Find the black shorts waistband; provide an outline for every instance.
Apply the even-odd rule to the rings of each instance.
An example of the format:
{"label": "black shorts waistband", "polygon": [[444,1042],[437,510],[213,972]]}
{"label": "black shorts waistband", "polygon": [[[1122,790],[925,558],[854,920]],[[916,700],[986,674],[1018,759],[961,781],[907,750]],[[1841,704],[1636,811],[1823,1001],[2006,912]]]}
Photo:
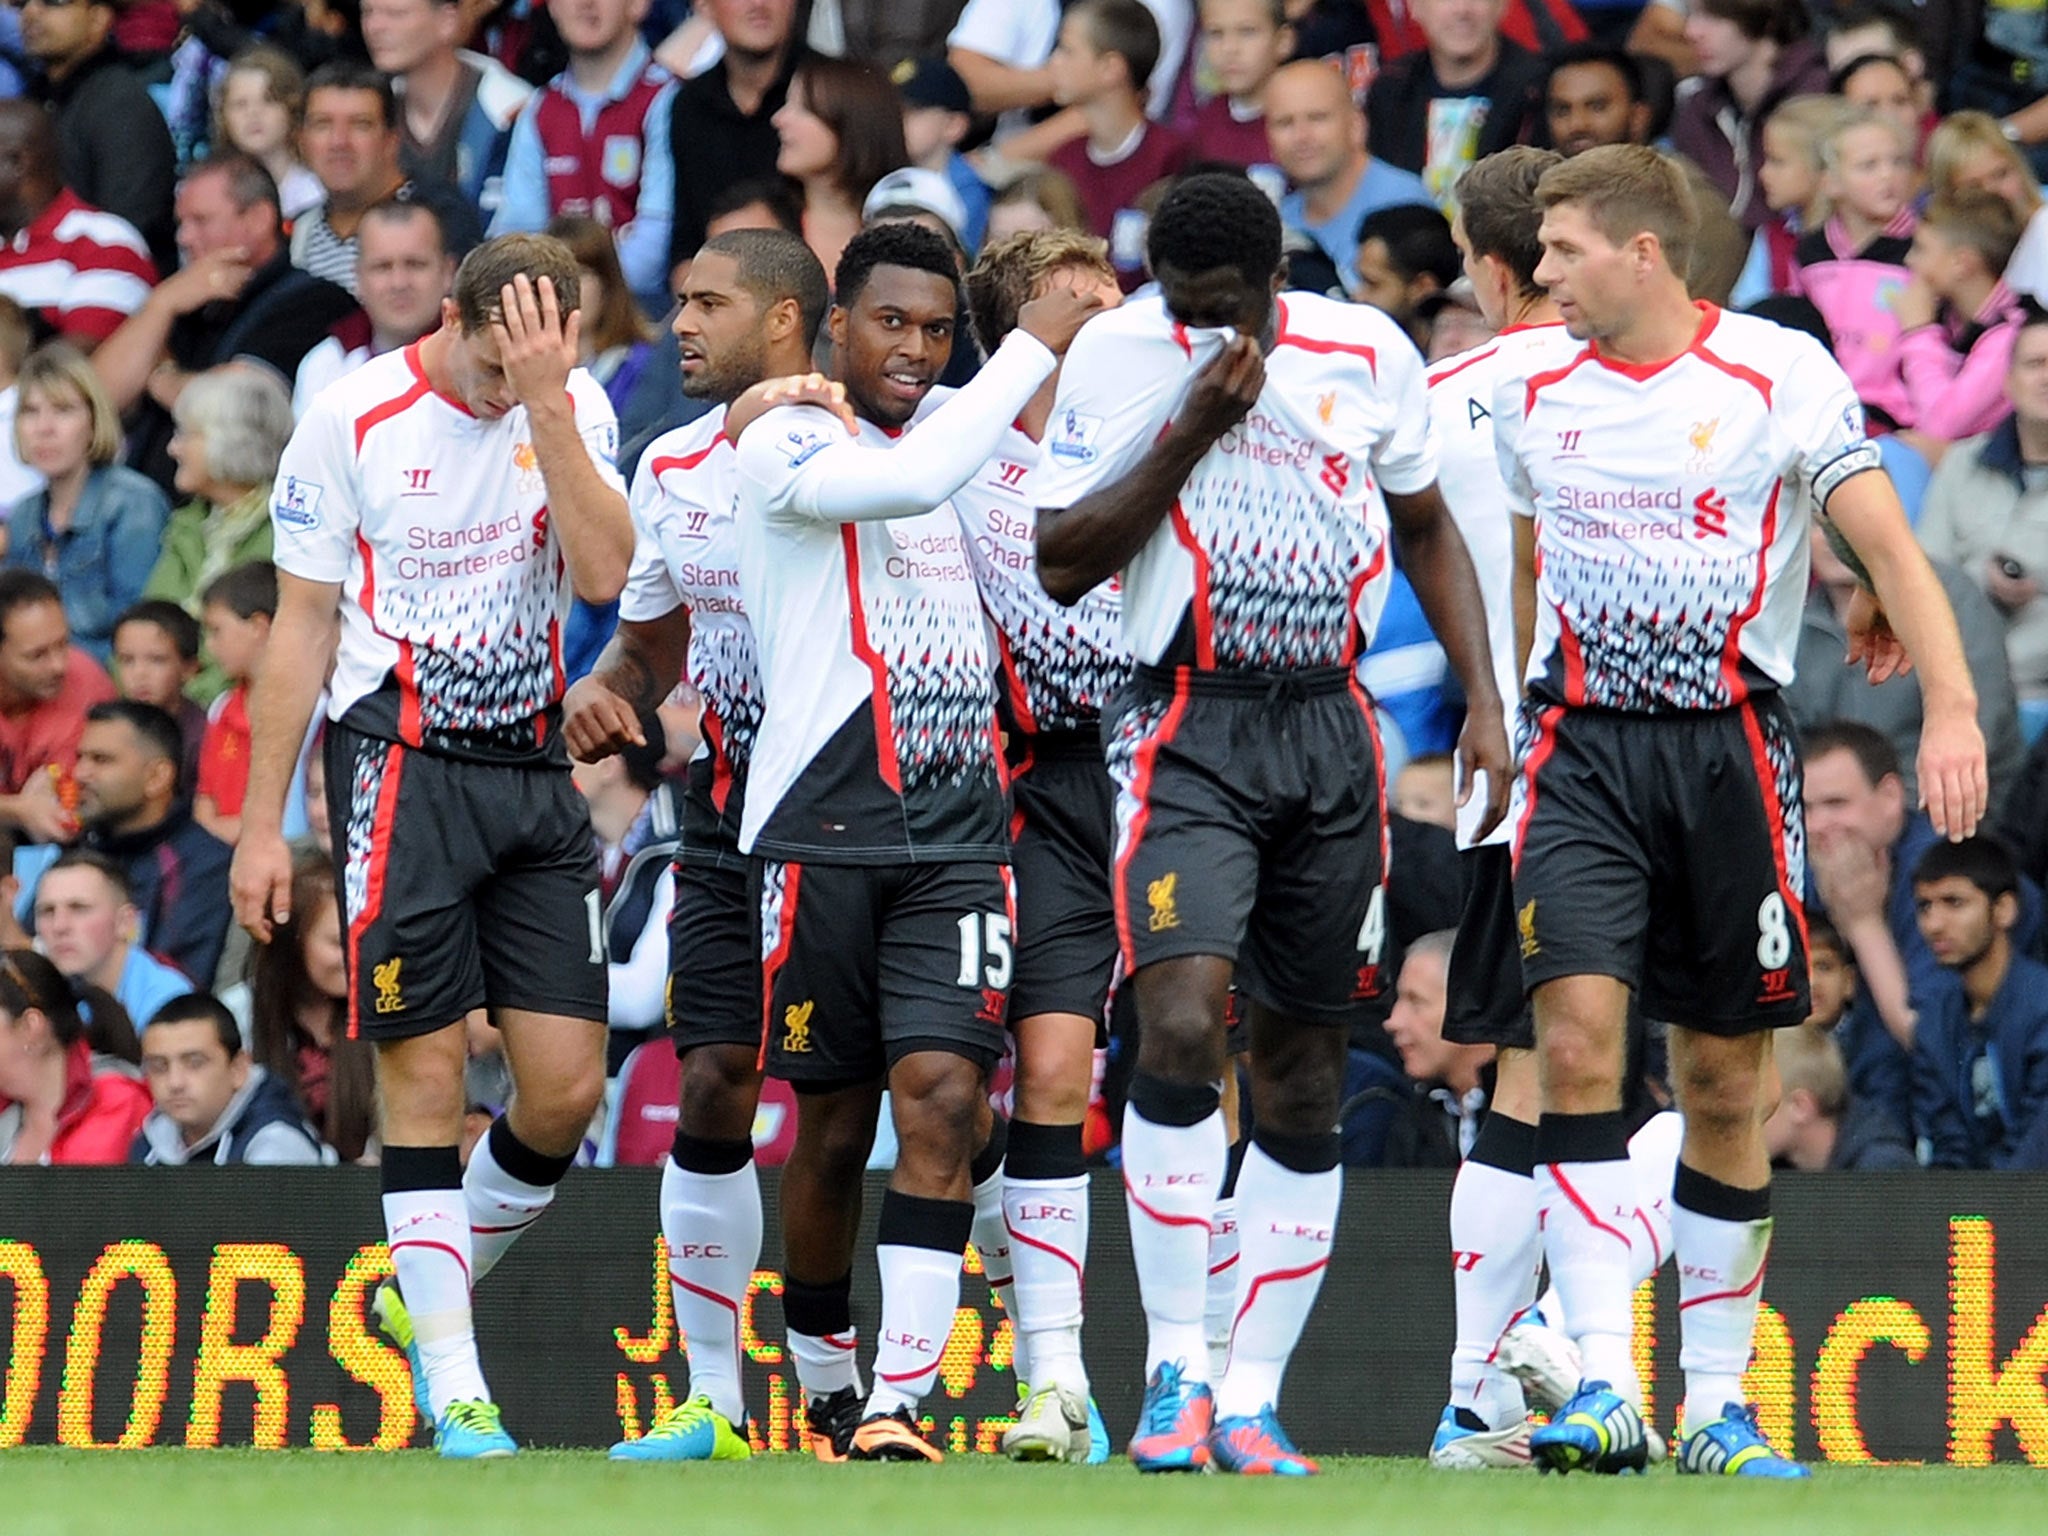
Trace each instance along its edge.
{"label": "black shorts waistband", "polygon": [[1740,702],[1703,708],[1683,709],[1640,710],[1588,704],[1567,704],[1551,698],[1531,694],[1526,702],[1535,711],[1546,714],[1556,711],[1567,717],[1597,718],[1609,720],[1672,724],[1728,718],[1754,706],[1759,712],[1777,709],[1782,703],[1780,689],[1754,689]]}
{"label": "black shorts waistband", "polygon": [[1040,762],[1080,758],[1101,761],[1105,755],[1099,724],[1062,730],[1020,733],[1014,739],[1014,755],[1023,755]]}
{"label": "black shorts waistband", "polygon": [[1345,693],[1355,684],[1352,669],[1341,666],[1308,668],[1290,671],[1219,670],[1184,667],[1167,668],[1141,664],[1134,669],[1134,683],[1141,693],[1165,698],[1181,692],[1196,696],[1241,698],[1302,699]]}

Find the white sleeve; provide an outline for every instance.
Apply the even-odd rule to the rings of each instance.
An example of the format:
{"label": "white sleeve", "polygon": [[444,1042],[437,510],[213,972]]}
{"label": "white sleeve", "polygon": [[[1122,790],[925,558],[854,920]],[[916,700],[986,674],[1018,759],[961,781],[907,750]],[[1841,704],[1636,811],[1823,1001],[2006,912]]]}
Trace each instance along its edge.
{"label": "white sleeve", "polygon": [[657,450],[652,445],[643,455],[631,485],[628,502],[635,533],[634,551],[626,584],[620,597],[619,618],[627,622],[651,622],[667,616],[683,604],[683,595],[677,587],[659,536],[660,520],[671,514],[670,504],[677,500],[663,487],[651,466]]}
{"label": "white sleeve", "polygon": [[579,382],[572,374],[571,392],[574,415],[579,435],[589,456],[605,483],[624,496],[627,492],[627,483],[616,467],[619,439],[617,416],[609,398],[593,378],[585,374]]}
{"label": "white sleeve", "polygon": [[888,451],[878,451],[846,437],[842,425],[829,413],[814,407],[771,413],[742,437],[739,455],[741,473],[769,492],[763,503],[767,515],[828,522],[864,521],[924,515],[948,500],[986,463],[1023,407],[1057,365],[1057,358],[1041,343],[1021,330],[1012,332],[971,382],[958,391]]}
{"label": "white sleeve", "polygon": [[608,1009],[611,1028],[633,1030],[650,1028],[663,1021],[665,988],[668,977],[668,950],[667,927],[674,896],[673,867],[665,867],[657,880],[646,921],[627,960],[608,965],[609,996]]}
{"label": "white sleeve", "polygon": [[1537,513],[1534,490],[1520,459],[1519,442],[1525,417],[1527,380],[1511,372],[1496,384],[1491,409],[1496,457],[1508,508],[1516,516],[1533,519]]}
{"label": "white sleeve", "polygon": [[1412,347],[1381,348],[1376,357],[1378,390],[1393,401],[1394,427],[1380,442],[1373,453],[1374,466],[1383,489],[1399,496],[1421,492],[1438,478],[1438,444],[1428,398],[1425,363]]}
{"label": "white sleeve", "polygon": [[1122,335],[1092,322],[1085,326],[1068,352],[1038,462],[1026,481],[1026,495],[1036,507],[1063,510],[1127,474],[1151,447],[1194,376],[1186,369],[1180,391],[1160,394],[1146,387],[1149,381],[1132,379],[1133,360]]}
{"label": "white sleeve", "polygon": [[1883,468],[1879,446],[1867,436],[1863,406],[1845,372],[1816,341],[1798,336],[1790,365],[1772,391],[1772,413],[1787,434],[1798,456],[1800,477],[1809,489],[1814,507],[1823,511],[1835,490],[1852,476]]}
{"label": "white sleeve", "polygon": [[1023,13],[1029,9],[1028,0],[969,0],[947,39],[947,45],[983,55],[1014,68],[1036,68],[1046,61],[1022,56]]}
{"label": "white sleeve", "polygon": [[294,431],[280,460],[272,491],[273,558],[278,570],[315,583],[340,584],[349,574],[360,517],[355,459],[347,425],[330,397],[322,395]]}

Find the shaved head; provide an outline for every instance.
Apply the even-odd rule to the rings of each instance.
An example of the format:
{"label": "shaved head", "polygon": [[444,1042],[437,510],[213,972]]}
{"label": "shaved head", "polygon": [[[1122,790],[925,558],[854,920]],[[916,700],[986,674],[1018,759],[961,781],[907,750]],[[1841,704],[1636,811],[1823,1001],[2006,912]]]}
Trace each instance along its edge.
{"label": "shaved head", "polygon": [[38,103],[22,99],[0,100],[0,231],[10,235],[32,221],[61,189],[62,181],[58,166],[58,150],[53,115]]}
{"label": "shaved head", "polygon": [[1277,93],[1286,101],[1297,106],[1314,104],[1337,108],[1351,108],[1353,104],[1348,84],[1341,72],[1330,62],[1319,60],[1302,60],[1285,65],[1273,74],[1268,83],[1267,92],[1269,101]]}

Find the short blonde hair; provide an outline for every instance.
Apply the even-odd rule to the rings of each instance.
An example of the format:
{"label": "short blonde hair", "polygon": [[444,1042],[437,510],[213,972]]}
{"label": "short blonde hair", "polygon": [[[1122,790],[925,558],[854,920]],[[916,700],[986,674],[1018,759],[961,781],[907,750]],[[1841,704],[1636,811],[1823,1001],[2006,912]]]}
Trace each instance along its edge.
{"label": "short blonde hair", "polygon": [[1847,1074],[1841,1051],[1830,1035],[1819,1029],[1802,1024],[1774,1031],[1774,1052],[1784,1094],[1803,1089],[1812,1095],[1820,1112],[1831,1119],[1840,1118],[1849,1100]]}
{"label": "short blonde hair", "polygon": [[1842,142],[1850,132],[1873,128],[1880,129],[1889,135],[1898,149],[1908,158],[1912,158],[1913,146],[1907,131],[1896,121],[1874,108],[1850,108],[1823,133],[1818,143],[1821,164],[1824,170],[1832,172],[1839,168]]}
{"label": "short blonde hair", "polygon": [[[91,416],[92,430],[88,453],[89,462],[98,468],[111,464],[120,456],[122,440],[120,416],[100,379],[83,353],[69,343],[59,341],[48,344],[26,357],[17,380],[19,400],[25,404],[31,393],[69,395],[82,400]],[[18,412],[15,423],[15,447],[18,454],[23,452],[21,435],[22,417]]]}
{"label": "short blonde hair", "polygon": [[1618,247],[1645,231],[1657,238],[1670,270],[1682,279],[1687,275],[1700,224],[1699,207],[1688,177],[1676,161],[1644,145],[1612,145],[1593,148],[1548,169],[1537,184],[1536,199],[1546,211],[1565,204],[1580,206],[1603,236]]}
{"label": "short blonde hair", "polygon": [[[1838,97],[1821,94],[1805,94],[1786,99],[1766,118],[1765,131],[1775,130],[1796,140],[1813,174],[1820,176],[1826,169],[1822,146],[1839,125],[1856,111]],[[1812,225],[1825,222],[1831,207],[1824,191],[1816,191],[1812,201],[1800,212]]]}
{"label": "short blonde hair", "polygon": [[990,355],[1016,325],[1018,313],[1047,278],[1064,271],[1078,269],[1110,283],[1117,281],[1105,241],[1083,231],[1058,228],[1014,235],[985,250],[965,279],[965,294],[976,337]]}
{"label": "short blonde hair", "polygon": [[1930,135],[1926,145],[1926,162],[1932,196],[1940,198],[1954,194],[1964,161],[1987,150],[2001,157],[2020,173],[2029,193],[2028,216],[2043,204],[2031,166],[2015,145],[2006,138],[1998,120],[1986,112],[1967,110],[1949,114]]}

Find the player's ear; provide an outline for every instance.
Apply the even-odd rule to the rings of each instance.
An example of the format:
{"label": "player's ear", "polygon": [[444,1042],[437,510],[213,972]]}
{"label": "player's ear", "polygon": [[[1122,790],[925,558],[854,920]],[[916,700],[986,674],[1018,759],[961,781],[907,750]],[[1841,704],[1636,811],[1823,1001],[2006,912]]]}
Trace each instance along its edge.
{"label": "player's ear", "polygon": [[828,314],[827,331],[835,354],[844,351],[848,317],[848,313],[843,305],[835,303],[831,307]]}
{"label": "player's ear", "polygon": [[460,311],[453,297],[444,297],[441,302],[441,325],[444,330],[459,331],[461,327]]}

